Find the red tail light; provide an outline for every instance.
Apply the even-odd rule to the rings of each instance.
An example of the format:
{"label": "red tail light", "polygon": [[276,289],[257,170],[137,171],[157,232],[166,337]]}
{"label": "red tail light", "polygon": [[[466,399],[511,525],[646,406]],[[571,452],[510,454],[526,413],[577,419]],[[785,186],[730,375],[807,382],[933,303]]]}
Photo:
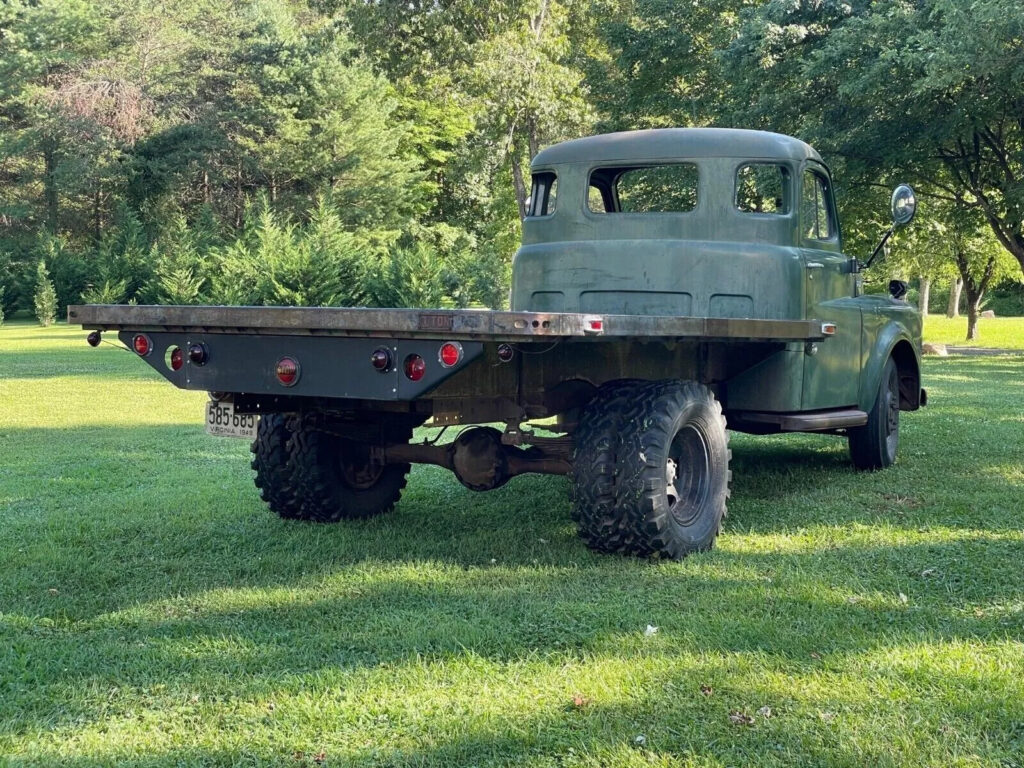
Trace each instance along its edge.
{"label": "red tail light", "polygon": [[204,365],[207,361],[208,357],[208,353],[205,345],[201,343],[194,343],[189,346],[188,356],[191,362],[196,365]]}
{"label": "red tail light", "polygon": [[463,347],[457,342],[449,342],[442,345],[439,352],[439,360],[443,367],[449,368],[457,364],[462,359],[463,353]]}
{"label": "red tail light", "polygon": [[300,369],[297,361],[289,357],[283,357],[278,361],[275,371],[277,377],[281,384],[287,387],[293,386],[298,381],[300,374]]}
{"label": "red tail light", "polygon": [[405,374],[410,380],[415,382],[420,380],[424,377],[426,370],[426,365],[424,359],[418,355],[413,354],[406,357],[404,363],[404,368]]}
{"label": "red tail light", "polygon": [[392,360],[390,351],[382,347],[374,351],[371,355],[371,364],[376,370],[383,373],[387,371],[391,368]]}
{"label": "red tail light", "polygon": [[152,351],[152,344],[150,338],[144,334],[138,334],[133,337],[132,345],[135,352],[140,356],[146,356]]}
{"label": "red tail light", "polygon": [[172,348],[169,357],[170,368],[174,371],[178,371],[182,368],[184,361],[184,357],[182,351],[179,347],[176,346]]}

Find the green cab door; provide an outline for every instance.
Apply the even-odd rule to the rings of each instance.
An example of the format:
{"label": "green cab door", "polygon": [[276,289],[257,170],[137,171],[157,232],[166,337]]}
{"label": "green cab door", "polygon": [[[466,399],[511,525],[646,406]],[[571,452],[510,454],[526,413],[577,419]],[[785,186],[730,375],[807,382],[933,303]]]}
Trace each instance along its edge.
{"label": "green cab door", "polygon": [[805,276],[806,318],[835,325],[835,334],[820,342],[806,346],[804,362],[802,410],[812,410],[853,406],[858,402],[861,364],[861,310],[854,300],[855,276],[849,268],[849,261],[842,252],[841,240],[829,176],[825,168],[809,161],[801,177],[800,220],[803,264]]}

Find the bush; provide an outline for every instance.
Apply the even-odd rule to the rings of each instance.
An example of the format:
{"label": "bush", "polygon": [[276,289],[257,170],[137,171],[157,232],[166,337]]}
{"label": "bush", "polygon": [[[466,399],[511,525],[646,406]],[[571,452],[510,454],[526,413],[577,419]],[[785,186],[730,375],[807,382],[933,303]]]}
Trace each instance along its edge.
{"label": "bush", "polygon": [[312,210],[309,223],[301,227],[286,216],[275,213],[263,198],[250,208],[243,231],[235,242],[219,251],[214,258],[211,298],[217,303],[304,306],[359,306],[367,301],[367,274],[377,258],[378,248],[364,236],[345,231],[328,198],[322,196]]}
{"label": "bush", "polygon": [[45,327],[53,324],[56,318],[57,306],[57,294],[44,261],[38,263],[36,287],[34,299],[35,314],[40,324]]}
{"label": "bush", "polygon": [[107,280],[100,286],[89,286],[81,294],[81,301],[87,304],[118,304],[124,301],[126,290],[126,284],[124,281],[114,282]]}
{"label": "bush", "polygon": [[67,305],[78,303],[82,293],[89,287],[95,263],[70,249],[66,241],[61,237],[45,234],[40,237],[35,250],[35,260],[45,261],[56,292],[58,312],[65,313]]}
{"label": "bush", "polygon": [[987,309],[993,310],[997,316],[1024,316],[1024,284],[1016,281],[1006,281],[993,289],[988,295]]}

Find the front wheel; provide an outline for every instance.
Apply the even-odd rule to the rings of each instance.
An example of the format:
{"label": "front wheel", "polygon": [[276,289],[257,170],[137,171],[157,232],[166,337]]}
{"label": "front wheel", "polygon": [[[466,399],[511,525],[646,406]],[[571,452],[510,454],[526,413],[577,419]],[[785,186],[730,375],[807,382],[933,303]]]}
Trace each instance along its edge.
{"label": "front wheel", "polygon": [[624,418],[619,455],[620,477],[616,491],[620,512],[630,525],[633,553],[679,559],[691,553],[710,549],[718,535],[726,510],[730,481],[728,435],[720,403],[708,388],[696,382],[662,381],[643,386],[636,393]]}
{"label": "front wheel", "polygon": [[863,470],[876,470],[891,466],[896,460],[899,438],[899,415],[900,411],[898,370],[894,360],[890,357],[883,369],[877,395],[865,425],[848,429],[848,441],[852,461],[857,468]]}

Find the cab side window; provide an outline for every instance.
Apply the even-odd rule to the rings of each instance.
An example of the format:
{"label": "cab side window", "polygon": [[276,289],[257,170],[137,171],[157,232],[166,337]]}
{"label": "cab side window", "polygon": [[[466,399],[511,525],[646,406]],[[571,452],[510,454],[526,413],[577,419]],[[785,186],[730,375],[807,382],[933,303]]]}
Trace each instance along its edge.
{"label": "cab side window", "polygon": [[786,215],[789,211],[789,172],[785,166],[765,163],[750,163],[742,166],[737,173],[736,182],[735,205],[738,210],[744,213]]}
{"label": "cab side window", "polygon": [[531,194],[527,201],[527,217],[549,216],[556,211],[557,203],[557,176],[549,171],[533,174]]}
{"label": "cab side window", "polygon": [[802,229],[806,238],[814,240],[832,240],[836,235],[835,216],[830,186],[826,177],[817,172],[808,170],[804,172],[801,212]]}

